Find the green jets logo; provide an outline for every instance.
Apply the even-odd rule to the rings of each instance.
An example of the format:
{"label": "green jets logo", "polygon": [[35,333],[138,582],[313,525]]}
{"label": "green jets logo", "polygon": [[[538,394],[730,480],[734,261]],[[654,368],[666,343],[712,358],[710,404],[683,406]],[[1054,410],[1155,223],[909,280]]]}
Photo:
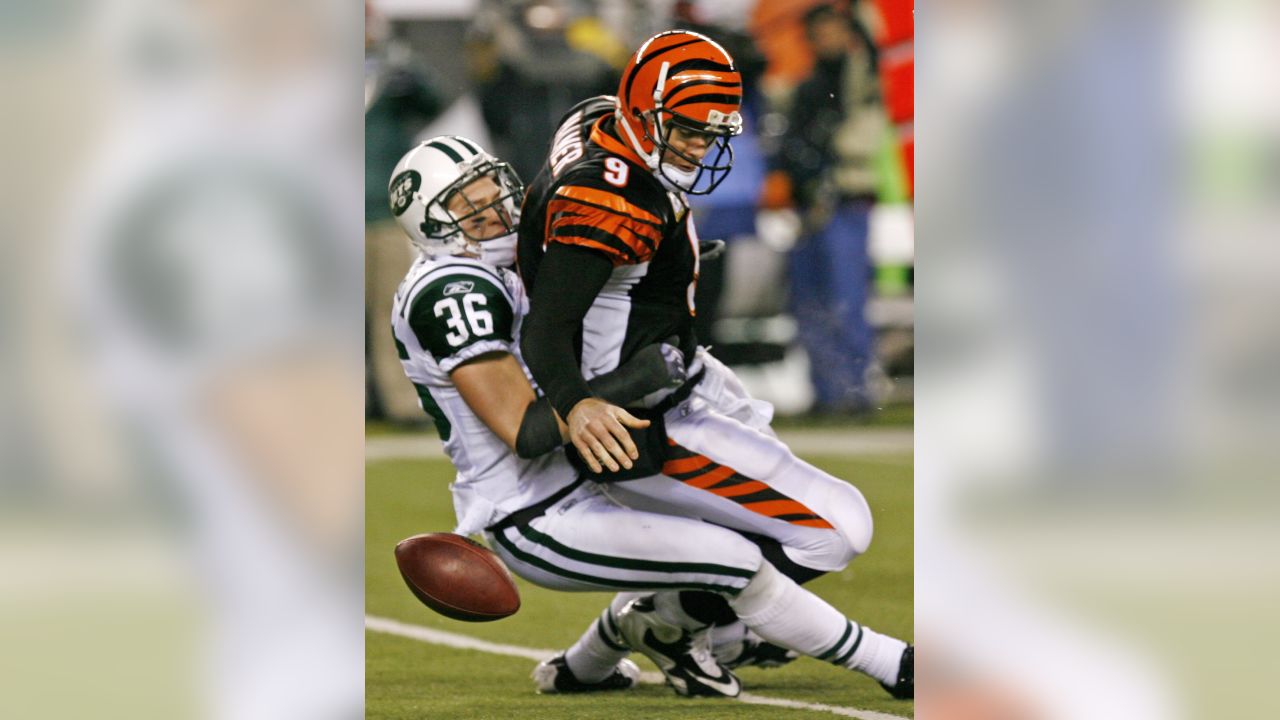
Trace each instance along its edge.
{"label": "green jets logo", "polygon": [[414,170],[406,170],[395,177],[392,181],[389,189],[391,209],[394,215],[398,217],[408,209],[421,184],[421,174]]}

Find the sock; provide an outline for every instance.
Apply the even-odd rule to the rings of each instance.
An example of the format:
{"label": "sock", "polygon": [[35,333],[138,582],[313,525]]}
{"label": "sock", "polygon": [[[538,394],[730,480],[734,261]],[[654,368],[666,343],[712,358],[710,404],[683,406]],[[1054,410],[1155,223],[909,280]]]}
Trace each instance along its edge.
{"label": "sock", "polygon": [[850,621],[850,634],[853,638],[851,649],[838,648],[831,658],[826,658],[832,663],[862,672],[889,686],[896,685],[898,668],[907,644],[903,641],[877,632],[865,626],[860,626]]}
{"label": "sock", "polygon": [[641,597],[646,593],[619,593],[610,604],[565,654],[567,666],[577,679],[586,683],[600,682],[609,676],[620,661],[630,653],[617,629],[616,614],[631,600]]}
{"label": "sock", "polygon": [[725,625],[717,625],[711,629],[711,640],[712,652],[719,663],[729,663],[739,658],[744,650],[747,638],[758,637],[740,621]]}
{"label": "sock", "polygon": [[881,682],[893,685],[896,681],[898,663],[907,644],[899,640],[877,633],[850,620],[821,598],[804,589],[766,562],[747,586],[730,604],[743,622],[764,639],[800,653],[838,665],[863,672]]}

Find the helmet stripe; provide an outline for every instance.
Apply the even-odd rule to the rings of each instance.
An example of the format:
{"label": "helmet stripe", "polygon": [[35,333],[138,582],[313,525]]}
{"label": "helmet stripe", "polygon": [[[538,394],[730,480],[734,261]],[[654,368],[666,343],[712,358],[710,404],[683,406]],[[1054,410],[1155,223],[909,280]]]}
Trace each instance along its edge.
{"label": "helmet stripe", "polygon": [[686,97],[669,106],[672,110],[686,105],[700,103],[722,103],[731,105],[737,107],[741,101],[741,95],[736,95],[709,93],[704,93]]}
{"label": "helmet stripe", "polygon": [[737,72],[732,64],[721,63],[716,61],[702,58],[694,58],[677,63],[670,68],[669,77],[673,77],[686,70],[708,70],[726,72]]}
{"label": "helmet stripe", "polygon": [[[641,68],[653,60],[673,50],[703,41],[702,37],[695,37],[695,38],[684,41],[656,51],[652,54],[645,57],[633,67],[627,79],[625,93],[625,97],[621,99],[628,103],[632,92],[634,81],[640,72]],[[675,72],[674,67],[669,73],[669,75]]]}
{"label": "helmet stripe", "polygon": [[[739,94],[732,95],[740,101],[741,97],[740,85],[735,82],[707,82],[703,81],[681,85],[671,89],[663,99],[663,104],[669,106],[682,94],[686,95],[695,94],[707,88],[721,87],[726,88],[725,93],[730,95],[733,90]],[[682,98],[677,104],[683,104]]]}
{"label": "helmet stripe", "polygon": [[448,145],[441,138],[427,143],[427,145],[442,152],[452,159],[455,163],[459,163],[463,162],[463,157],[453,148]]}
{"label": "helmet stripe", "polygon": [[452,140],[460,144],[469,150],[470,150],[473,156],[481,153],[481,149],[471,141],[464,137],[455,135],[447,136]]}

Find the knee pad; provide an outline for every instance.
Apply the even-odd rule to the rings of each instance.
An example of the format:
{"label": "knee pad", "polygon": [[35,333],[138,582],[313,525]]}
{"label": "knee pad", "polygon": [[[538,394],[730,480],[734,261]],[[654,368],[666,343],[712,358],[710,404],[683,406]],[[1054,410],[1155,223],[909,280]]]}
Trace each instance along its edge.
{"label": "knee pad", "polygon": [[786,559],[782,561],[766,552],[766,557],[785,573],[802,583],[807,580],[790,571],[789,562],[804,568],[815,568],[820,572],[831,572],[843,570],[849,562],[869,548],[873,533],[873,523],[869,507],[862,495],[855,487],[831,477],[826,484],[829,490],[816,506],[821,508],[820,515],[831,524],[832,528],[807,533],[793,543],[785,544],[780,548]]}
{"label": "knee pad", "polygon": [[837,550],[833,548],[834,553],[843,556],[842,566],[858,555],[865,553],[869,547],[873,534],[873,521],[869,507],[864,497],[855,487],[841,481],[838,486],[833,486],[833,493],[828,504],[824,506],[822,514],[835,528],[840,537],[842,547]]}

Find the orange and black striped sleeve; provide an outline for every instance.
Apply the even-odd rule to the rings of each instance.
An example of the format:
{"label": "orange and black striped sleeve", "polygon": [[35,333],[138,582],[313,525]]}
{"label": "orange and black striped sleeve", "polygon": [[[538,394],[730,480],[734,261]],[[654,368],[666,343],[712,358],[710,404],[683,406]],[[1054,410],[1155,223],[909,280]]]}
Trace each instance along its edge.
{"label": "orange and black striped sleeve", "polygon": [[662,238],[662,220],[656,215],[610,190],[579,185],[567,185],[559,188],[548,203],[547,222],[545,234],[548,243],[559,243],[593,249],[609,257],[614,266],[639,264],[651,260]]}

